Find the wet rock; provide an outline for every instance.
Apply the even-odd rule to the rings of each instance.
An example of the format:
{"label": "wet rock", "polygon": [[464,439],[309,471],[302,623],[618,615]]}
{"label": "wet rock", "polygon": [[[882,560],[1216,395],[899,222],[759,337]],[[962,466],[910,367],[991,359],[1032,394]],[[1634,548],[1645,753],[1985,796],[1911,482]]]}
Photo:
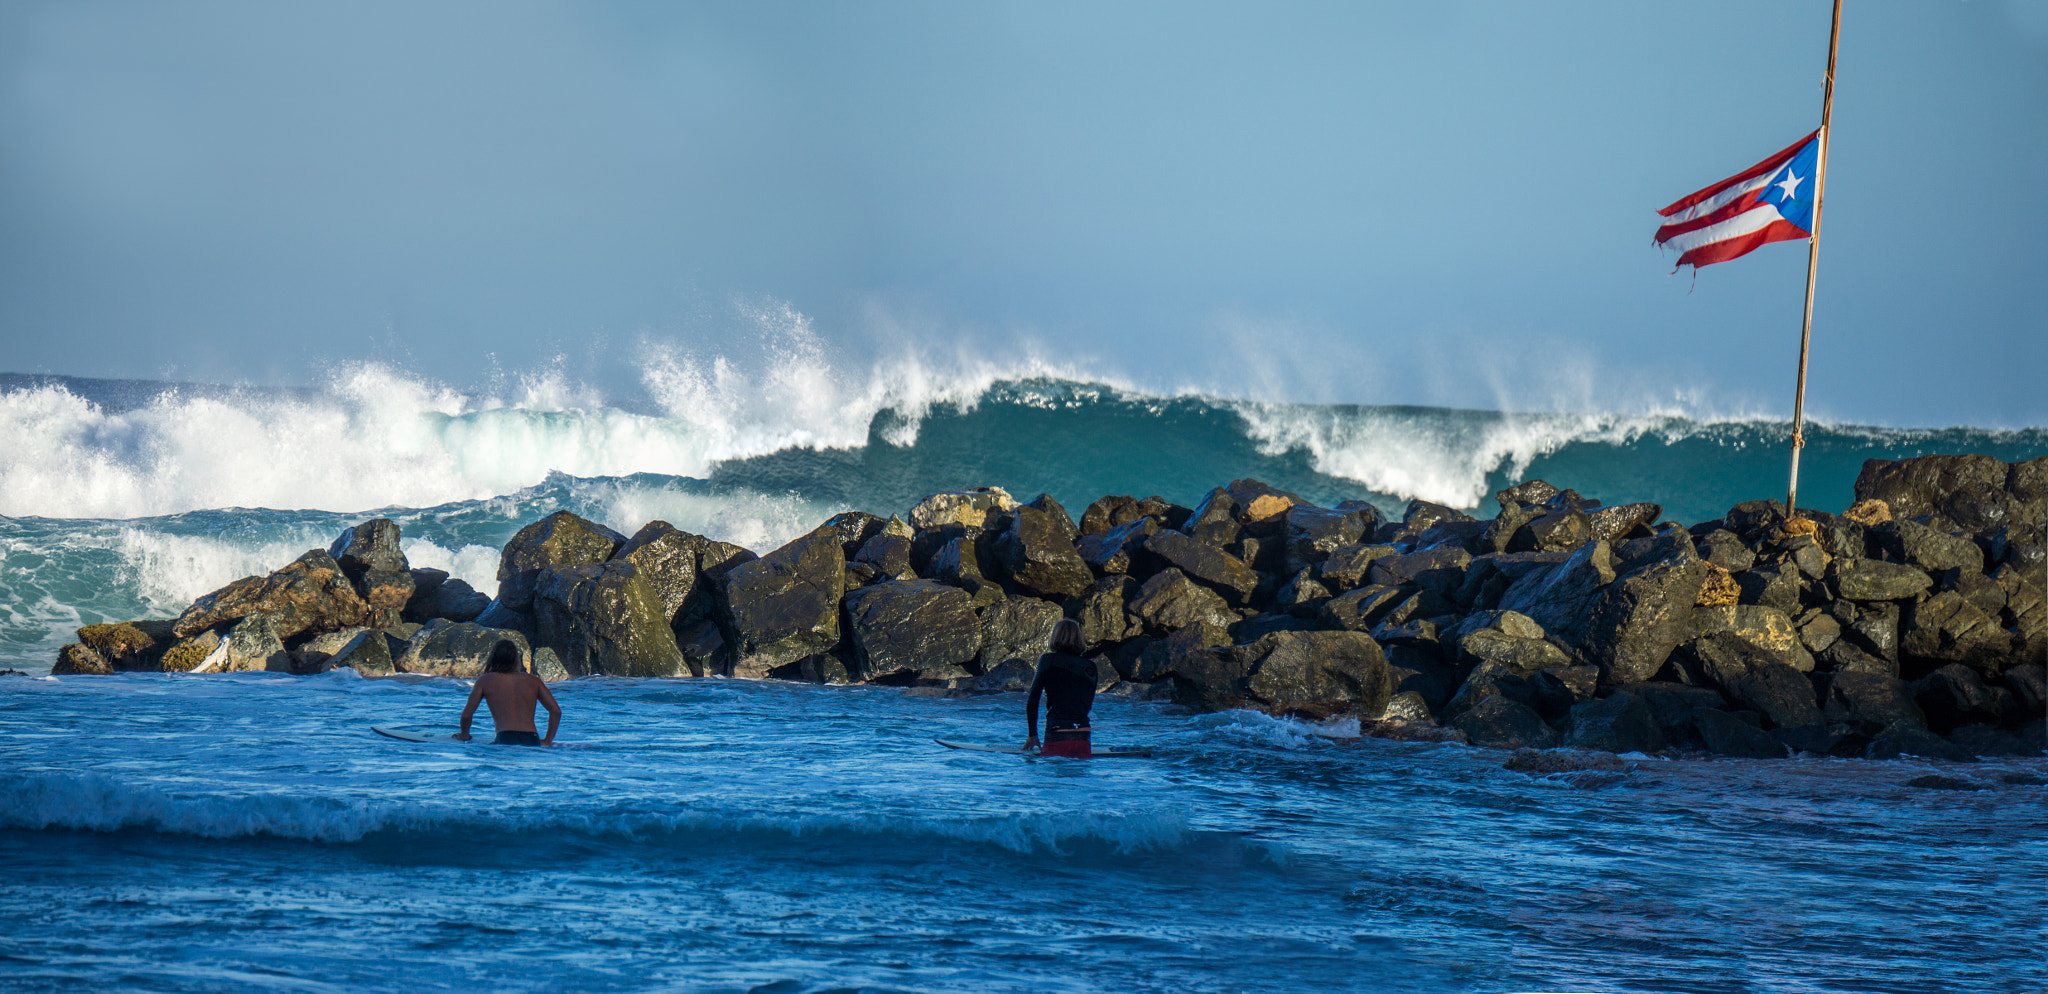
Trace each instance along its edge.
{"label": "wet rock", "polygon": [[1526,481],[1495,493],[1495,498],[1504,509],[1514,507],[1540,506],[1559,496],[1562,491],[1540,479]]}
{"label": "wet rock", "polygon": [[2043,754],[2041,749],[2028,743],[2018,736],[1992,725],[1977,724],[1959,727],[1949,735],[1951,743],[1965,752],[1978,757],[2000,756],[2038,757]]}
{"label": "wet rock", "polygon": [[1749,644],[1768,660],[1785,664],[1806,673],[1814,670],[1814,660],[1800,643],[1799,634],[1791,619],[1778,610],[1758,605],[1729,605],[1696,609],[1691,616],[1690,629],[1696,633],[1724,632]]}
{"label": "wet rock", "polygon": [[1959,664],[1951,664],[1938,669],[1913,683],[1913,698],[1925,715],[1924,725],[1937,733],[1946,733],[1964,725],[1980,723],[1999,724],[2010,715],[2017,718],[2019,709],[2011,693],[2003,687],[1986,685],[1975,671]]}
{"label": "wet rock", "polygon": [[344,631],[348,638],[330,649],[323,644],[322,650],[332,652],[331,667],[336,668],[347,667],[364,676],[376,676],[387,675],[395,671],[395,658],[391,648],[391,640],[382,629],[352,629]]}
{"label": "wet rock", "polygon": [[1275,599],[1275,605],[1293,616],[1307,618],[1315,617],[1331,596],[1331,591],[1313,577],[1311,568],[1303,568],[1282,585]]}
{"label": "wet rock", "polygon": [[1469,667],[1492,662],[1522,674],[1532,674],[1542,669],[1571,666],[1572,660],[1564,651],[1548,641],[1545,632],[1533,619],[1514,611],[1497,610],[1472,614],[1443,633],[1442,639],[1454,649],[1456,661]]}
{"label": "wet rock", "polygon": [[1142,546],[1143,558],[1150,569],[1173,569],[1218,593],[1229,605],[1243,605],[1249,601],[1259,582],[1258,574],[1238,559],[1215,547],[1195,541],[1180,532],[1167,530],[1152,536]]}
{"label": "wet rock", "polygon": [[510,641],[519,648],[522,667],[530,668],[531,649],[527,640],[518,632],[489,628],[473,623],[457,623],[438,620],[418,629],[395,664],[399,672],[468,679],[474,678],[486,671],[489,657],[500,639]]}
{"label": "wet rock", "polygon": [[1081,536],[1086,537],[1126,524],[1145,516],[1139,508],[1136,497],[1124,495],[1112,495],[1099,498],[1085,509],[1078,525]]}
{"label": "wet rock", "polygon": [[1363,516],[1356,512],[1343,512],[1306,505],[1297,505],[1288,509],[1284,517],[1289,572],[1320,565],[1336,548],[1360,543],[1365,527]]}
{"label": "wet rock", "polygon": [[1604,699],[1586,701],[1571,707],[1563,743],[1570,747],[1619,753],[1634,752],[1651,753],[1663,749],[1666,744],[1654,714],[1647,703],[1623,690]]}
{"label": "wet rock", "polygon": [[172,629],[177,637],[187,637],[199,631],[256,614],[269,615],[283,638],[309,631],[327,631],[360,624],[370,610],[331,556],[321,550],[310,550],[290,565],[263,577],[246,577],[200,598],[178,618]]}
{"label": "wet rock", "polygon": [[1147,541],[1162,530],[1156,519],[1149,517],[1139,517],[1133,520],[1084,536],[1077,545],[1077,552],[1090,567],[1102,574],[1118,574],[1131,572],[1132,558]]}
{"label": "wet rock", "polygon": [[1706,564],[1695,558],[1657,560],[1621,577],[1599,595],[1585,624],[1580,644],[1602,665],[1606,683],[1637,683],[1654,677],[1676,647],[1689,636],[1694,603],[1706,578]]}
{"label": "wet rock", "polygon": [[1527,705],[1499,696],[1492,696],[1481,701],[1451,721],[1453,726],[1465,734],[1472,745],[1499,748],[1551,748],[1557,744],[1557,734]]}
{"label": "wet rock", "polygon": [[[679,647],[670,622],[670,604],[679,607],[683,598],[672,589],[667,599],[642,576],[634,559],[623,558],[599,565],[552,566],[539,571],[532,600],[536,631],[535,642],[554,651],[570,674],[630,677],[675,677],[689,675],[691,671]],[[656,557],[656,546],[643,546],[641,552],[658,569],[676,569],[677,556]]]}
{"label": "wet rock", "polygon": [[843,556],[851,560],[861,547],[876,536],[882,534],[887,524],[886,520],[870,513],[859,511],[847,511],[832,516],[823,525],[833,529],[839,538]]}
{"label": "wet rock", "polygon": [[1421,723],[1432,723],[1434,719],[1428,701],[1419,693],[1412,690],[1393,694],[1382,711],[1379,720],[1386,721]]}
{"label": "wet rock", "polygon": [[1944,591],[1911,606],[1902,613],[1899,647],[1903,658],[1930,667],[1958,663],[1979,671],[1987,677],[1996,679],[2011,656],[2011,638],[1995,617],[1987,614],[1954,591]]}
{"label": "wet rock", "polygon": [[840,639],[840,601],[844,592],[845,566],[837,533],[823,526],[756,560],[735,566],[716,582],[718,622],[725,644],[723,650],[734,675],[758,676],[773,668],[831,649]]}
{"label": "wet rock", "polygon": [[1503,764],[1502,768],[1535,776],[1591,772],[1616,773],[1626,771],[1629,767],[1616,756],[1596,753],[1592,754],[1532,749],[1519,749]]}
{"label": "wet rock", "polygon": [[2003,675],[2005,685],[2013,694],[2023,713],[2040,717],[2048,707],[2048,671],[2039,663],[2027,663],[2008,668]]}
{"label": "wet rock", "polygon": [[1090,589],[1096,575],[1078,553],[1066,534],[1072,527],[1061,510],[1058,517],[1028,505],[1018,507],[1012,515],[1011,526],[996,544],[997,556],[1013,583],[1039,596],[1063,598],[1077,596]]}
{"label": "wet rock", "polygon": [[1567,508],[1542,515],[1521,526],[1510,539],[1507,552],[1525,552],[1574,551],[1594,539],[1591,521],[1584,512],[1576,508]]}
{"label": "wet rock", "polygon": [[1884,500],[1894,518],[1918,518],[1931,515],[1964,531],[1987,530],[2006,523],[2013,500],[2006,488],[2012,467],[1992,457],[1980,455],[1933,455],[1901,460],[1867,459],[1855,483],[1856,500]]}
{"label": "wet rock", "polygon": [[908,580],[879,583],[848,593],[845,600],[850,629],[849,638],[864,679],[872,680],[902,671],[922,671],[961,664],[975,658],[981,647],[981,621],[975,616],[969,597],[958,588],[931,580]]}
{"label": "wet rock", "polygon": [[1702,559],[1721,567],[1731,573],[1740,573],[1755,565],[1756,555],[1735,533],[1724,528],[1718,528],[1698,538],[1695,542],[1698,554]]}
{"label": "wet rock", "polygon": [[1985,551],[1967,536],[1951,534],[1911,520],[1895,520],[1871,530],[1873,535],[1890,558],[1930,574],[1953,570],[1975,573],[1985,572]]}
{"label": "wet rock", "polygon": [[551,566],[595,565],[610,559],[627,539],[615,531],[566,511],[559,511],[542,520],[525,526],[504,546],[498,571],[499,591],[498,600],[510,609],[523,612],[530,610],[533,588],[541,569]]}
{"label": "wet rock", "polygon": [[1651,682],[1616,688],[1633,694],[1649,708],[1668,744],[1681,747],[1705,747],[1697,726],[1696,714],[1700,709],[1721,710],[1727,708],[1727,701],[1717,690],[1702,686],[1689,686],[1663,682]]}
{"label": "wet rock", "polygon": [[489,606],[492,599],[477,591],[467,582],[436,570],[415,569],[411,571],[414,579],[414,592],[401,613],[400,620],[413,623],[423,623],[438,618],[454,621],[473,621]]}
{"label": "wet rock", "polygon": [[1801,595],[1801,574],[1796,566],[1788,564],[1755,567],[1736,573],[1733,577],[1741,591],[1737,603],[1767,607],[1789,614],[1799,609]]}
{"label": "wet rock", "polygon": [[1889,601],[1915,597],[1932,588],[1932,582],[1926,573],[1914,567],[1868,559],[1838,559],[1831,564],[1826,580],[1838,597],[1858,601]]}
{"label": "wet rock", "polygon": [[1079,539],[1081,534],[1076,522],[1069,512],[1054,498],[1048,493],[1041,493],[1023,505],[1031,508],[1048,516],[1067,542],[1071,544]]}
{"label": "wet rock", "polygon": [[1618,541],[1640,533],[1647,534],[1662,515],[1662,506],[1652,503],[1634,503],[1599,507],[1586,512],[1592,538],[1610,542]]}
{"label": "wet rock", "polygon": [[1843,672],[1832,675],[1828,683],[1822,713],[1827,725],[1845,725],[1865,735],[1874,735],[1892,723],[1902,721],[1921,726],[1926,724],[1925,717],[1915,702],[1911,686],[1898,679],[1870,673]]}
{"label": "wet rock", "polygon": [[[1899,654],[1899,632],[1901,613],[1897,605],[1889,603],[1855,605],[1853,617],[1844,632],[1844,640],[1858,646],[1896,670]],[[1837,607],[1852,607],[1846,602],[1837,602]]]}
{"label": "wet rock", "polygon": [[873,568],[883,579],[904,580],[917,578],[912,562],[912,543],[910,539],[897,535],[882,533],[871,537],[856,553],[853,561]]}
{"label": "wet rock", "polygon": [[1411,554],[1380,557],[1374,560],[1368,575],[1369,582],[1382,585],[1398,585],[1411,583],[1436,592],[1447,599],[1463,585],[1465,571],[1473,558],[1464,549],[1453,546],[1445,546]]}
{"label": "wet rock", "polygon": [[88,625],[77,630],[78,643],[90,649],[117,671],[159,671],[162,667],[162,657],[174,642],[173,621],[159,620],[137,620],[139,621]]}
{"label": "wet rock", "polygon": [[[666,521],[649,521],[618,548],[611,561],[631,563],[638,579],[648,586],[658,600],[659,612],[665,623],[672,624],[698,590],[700,581],[699,560],[709,540],[673,527]],[[844,537],[845,529],[833,521],[858,527],[858,522],[846,522],[846,514],[834,518],[826,525]]]}
{"label": "wet rock", "polygon": [[1707,751],[1717,755],[1739,758],[1780,759],[1787,757],[1787,748],[1758,726],[1744,720],[1735,713],[1709,708],[1701,708],[1695,712],[1695,724]]}
{"label": "wet rock", "polygon": [[1138,585],[1126,576],[1112,575],[1099,580],[1069,608],[1070,613],[1082,626],[1084,641],[1089,647],[1123,641],[1128,635],[1126,619],[1126,599],[1137,592]]}
{"label": "wet rock", "polygon": [[1576,643],[1605,587],[1616,578],[1608,543],[1595,541],[1579,547],[1562,563],[1529,571],[1513,583],[1502,597],[1498,607],[1524,614],[1564,641]]}
{"label": "wet rock", "polygon": [[98,653],[81,643],[71,643],[63,646],[59,651],[58,657],[51,670],[52,676],[73,675],[112,675],[115,671],[111,663]]}
{"label": "wet rock", "polygon": [[1871,741],[1864,754],[1866,758],[1884,760],[1911,756],[1960,762],[1970,762],[1975,759],[1967,752],[1926,729],[1902,720],[1893,723],[1878,733]]}
{"label": "wet rock", "polygon": [[1225,488],[1212,489],[1192,512],[1183,527],[1189,536],[1197,541],[1221,548],[1227,547],[1239,541],[1242,530],[1236,519],[1236,504]]}
{"label": "wet rock", "polygon": [[369,608],[362,620],[367,626],[378,627],[399,621],[416,587],[408,563],[401,549],[399,527],[389,519],[379,518],[356,526],[341,533],[328,552]]}
{"label": "wet rock", "polygon": [[1486,699],[1499,696],[1533,707],[1537,698],[1535,685],[1528,675],[1498,664],[1486,663],[1473,668],[1438,713],[1446,720],[1453,720]]}
{"label": "wet rock", "polygon": [[1175,675],[1185,669],[1191,672],[1204,672],[1213,666],[1210,650],[1230,647],[1231,638],[1225,629],[1209,624],[1197,622],[1180,628],[1165,638],[1151,641],[1136,657],[1118,660],[1119,672],[1127,679],[1143,682],[1151,682]]}
{"label": "wet rock", "polygon": [[1371,637],[1355,632],[1310,631],[1273,633],[1252,644],[1233,650],[1245,667],[1248,690],[1253,697],[1269,703],[1304,701],[1348,701],[1360,714],[1377,715],[1383,711],[1392,691],[1386,659],[1379,645]]}
{"label": "wet rock", "polygon": [[931,495],[912,508],[907,517],[909,525],[917,532],[935,531],[950,525],[978,531],[997,529],[1002,519],[1020,505],[1001,487],[978,487]]}
{"label": "wet rock", "polygon": [[1552,667],[1541,670],[1529,678],[1532,695],[1529,703],[1550,723],[1565,717],[1573,707],[1594,699],[1598,680],[1598,668],[1590,665]]}
{"label": "wet rock", "polygon": [[1822,715],[1816,703],[1813,685],[1803,674],[1784,664],[1769,662],[1752,666],[1742,673],[1732,675],[1721,686],[1731,700],[1745,705],[1759,713],[1772,727],[1792,727],[1821,723]]}
{"label": "wet rock", "polygon": [[1052,630],[1064,615],[1059,605],[1038,599],[1018,597],[984,609],[979,613],[980,643],[974,668],[981,672],[987,672],[1008,661],[1019,660],[1035,666],[1039,657],[1048,651]]}
{"label": "wet rock", "polygon": [[1333,550],[1316,569],[1317,579],[1334,594],[1354,589],[1365,583],[1374,562],[1378,559],[1396,555],[1397,551],[1394,546],[1385,544],[1343,546]]}
{"label": "wet rock", "polygon": [[[1284,528],[1286,515],[1292,507],[1310,503],[1297,495],[1270,486],[1254,479],[1247,478],[1234,481],[1225,488],[1235,505],[1238,522],[1251,534],[1280,536]],[[1377,527],[1377,514],[1372,524]]]}
{"label": "wet rock", "polygon": [[1145,582],[1136,596],[1126,604],[1128,612],[1143,623],[1147,630],[1157,634],[1173,632],[1189,624],[1201,622],[1225,629],[1239,619],[1221,597],[1210,589],[1194,582],[1175,568],[1167,568]]}

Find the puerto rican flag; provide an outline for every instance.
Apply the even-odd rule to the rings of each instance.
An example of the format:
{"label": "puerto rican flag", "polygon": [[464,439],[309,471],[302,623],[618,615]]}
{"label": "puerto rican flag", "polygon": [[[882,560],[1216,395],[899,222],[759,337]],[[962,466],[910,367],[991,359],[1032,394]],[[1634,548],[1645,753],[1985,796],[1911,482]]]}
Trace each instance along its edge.
{"label": "puerto rican flag", "polygon": [[1769,242],[1809,238],[1812,233],[1817,170],[1821,139],[1818,130],[1793,145],[1737,175],[1696,192],[1659,211],[1666,220],[1653,237],[1656,245],[1681,251],[1677,265],[1698,267],[1735,259]]}

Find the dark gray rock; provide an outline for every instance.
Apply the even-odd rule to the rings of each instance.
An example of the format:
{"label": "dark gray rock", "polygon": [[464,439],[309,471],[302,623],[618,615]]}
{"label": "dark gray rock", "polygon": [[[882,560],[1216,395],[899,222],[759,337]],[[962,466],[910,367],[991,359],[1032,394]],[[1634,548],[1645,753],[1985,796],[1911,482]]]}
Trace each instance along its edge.
{"label": "dark gray rock", "polygon": [[2027,663],[2007,668],[2003,675],[2005,685],[2013,694],[2021,713],[2040,718],[2048,707],[2048,670],[2039,663]]}
{"label": "dark gray rock", "polygon": [[850,592],[845,597],[850,643],[864,679],[871,680],[905,671],[918,672],[962,664],[975,658],[981,647],[981,625],[964,590],[928,579],[881,582]]}
{"label": "dark gray rock", "polygon": [[1676,647],[1689,636],[1694,603],[1707,576],[1706,564],[1695,558],[1655,560],[1620,578],[1600,594],[1586,620],[1580,644],[1602,666],[1606,683],[1640,683],[1655,676]]}
{"label": "dark gray rock", "polygon": [[1507,551],[1524,552],[1574,551],[1594,539],[1591,521],[1583,511],[1576,508],[1565,508],[1535,518],[1524,525],[1511,537]]}
{"label": "dark gray rock", "polygon": [[438,618],[459,622],[475,620],[491,603],[490,598],[474,590],[469,583],[437,570],[413,569],[414,594],[408,601],[401,615],[401,621],[423,623]]}
{"label": "dark gray rock", "polygon": [[1926,725],[1925,717],[1914,701],[1912,688],[1902,680],[1870,673],[1840,672],[1829,678],[1822,714],[1828,725],[1845,725],[1867,736],[1876,734],[1892,723],[1903,720],[1916,725]]}
{"label": "dark gray rock", "polygon": [[530,668],[531,648],[523,635],[515,631],[489,628],[472,623],[457,623],[438,620],[420,628],[412,637],[395,663],[396,671],[473,680],[485,671],[489,656],[500,640],[511,641],[519,648],[522,666]]}
{"label": "dark gray rock", "polygon": [[1526,675],[1545,669],[1572,666],[1572,660],[1563,650],[1548,641],[1542,627],[1526,616],[1514,611],[1497,610],[1472,614],[1443,633],[1442,638],[1453,650],[1459,664],[1471,666],[1493,663]]}
{"label": "dark gray rock", "polygon": [[758,677],[775,668],[833,648],[840,640],[840,601],[845,589],[845,562],[837,531],[822,526],[759,559],[737,565],[716,580],[718,624],[725,644],[722,651],[734,676]]}
{"label": "dark gray rock", "polygon": [[1198,542],[1177,531],[1164,530],[1146,540],[1142,547],[1143,558],[1150,570],[1175,570],[1217,592],[1229,604],[1242,605],[1248,602],[1259,583],[1258,574],[1238,559],[1213,546]]}
{"label": "dark gray rock", "polygon": [[1866,758],[1882,760],[1912,756],[1956,762],[1970,762],[1975,759],[1967,752],[1926,729],[1902,719],[1888,726],[1873,737],[1864,754]]}
{"label": "dark gray rock", "polygon": [[1354,589],[1364,584],[1374,561],[1398,554],[1395,546],[1383,544],[1343,546],[1333,550],[1316,569],[1316,577],[1334,594]]}
{"label": "dark gray rock", "polygon": [[1758,567],[1734,573],[1734,579],[1740,590],[1739,603],[1767,607],[1789,614],[1798,610],[1801,598],[1801,574],[1796,566],[1789,564],[1778,564]]}
{"label": "dark gray rock", "polygon": [[1598,507],[1586,512],[1592,539],[1614,542],[1629,538],[1639,533],[1647,534],[1662,515],[1662,506],[1652,503],[1635,503]]}
{"label": "dark gray rock", "polygon": [[2015,518],[2042,515],[2038,501],[2028,510],[2027,501],[2006,489],[2016,467],[1985,455],[1933,455],[1900,460],[1867,459],[1855,483],[1855,500],[1881,499],[1888,505],[1895,520],[1934,516],[1940,524],[1971,532],[1992,530]]}
{"label": "dark gray rock", "polygon": [[894,580],[917,579],[912,560],[912,541],[906,537],[881,532],[867,540],[854,555],[853,562],[872,567],[881,578]]}
{"label": "dark gray rock", "polygon": [[1394,607],[1412,598],[1412,592],[1400,587],[1375,586],[1359,588],[1334,597],[1322,605],[1318,615],[1319,622],[1328,628],[1367,632]]}
{"label": "dark gray rock", "polygon": [[1526,705],[1501,696],[1492,696],[1483,700],[1452,720],[1452,725],[1465,734],[1471,745],[1509,749],[1532,748],[1549,748],[1557,745],[1557,735],[1536,712]]}
{"label": "dark gray rock", "polygon": [[1275,598],[1275,605],[1293,616],[1311,618],[1319,614],[1322,607],[1331,597],[1331,591],[1313,577],[1310,569],[1304,568],[1282,585]]}
{"label": "dark gray rock", "polygon": [[2011,637],[1995,616],[1989,615],[1954,591],[1942,591],[1923,601],[1912,604],[1901,613],[1899,649],[1903,660],[1929,668],[1960,663],[1978,671],[1988,678],[1996,679],[2012,656]]}
{"label": "dark gray rock", "polygon": [[1619,753],[1634,752],[1650,753],[1663,749],[1666,743],[1656,718],[1648,704],[1631,693],[1620,691],[1600,700],[1589,700],[1571,707],[1563,743],[1571,747]]}
{"label": "dark gray rock", "polygon": [[1695,540],[1696,548],[1700,557],[1733,573],[1740,573],[1753,567],[1756,563],[1756,555],[1733,532],[1723,528],[1718,528]]}
{"label": "dark gray rock", "polygon": [[1167,568],[1143,583],[1136,597],[1127,602],[1127,611],[1144,624],[1147,630],[1162,635],[1199,621],[1220,629],[1225,629],[1239,619],[1221,597],[1208,588],[1190,580],[1177,569]]}
{"label": "dark gray rock", "polygon": [[1675,746],[1705,748],[1695,720],[1699,709],[1722,710],[1729,704],[1717,690],[1702,686],[1690,686],[1664,682],[1630,684],[1617,690],[1627,690],[1648,706],[1668,744]]}
{"label": "dark gray rock", "polygon": [[1912,598],[1932,588],[1932,580],[1922,571],[1910,566],[1869,559],[1838,559],[1831,564],[1827,572],[1827,582],[1838,597],[1856,601],[1886,601]]}
{"label": "dark gray rock", "polygon": [[1949,664],[1914,682],[1912,691],[1914,700],[1925,715],[1924,725],[1935,732],[1944,734],[1962,726],[1979,723],[1998,724],[2008,719],[2020,717],[2017,701],[2005,687],[1985,685],[1975,670],[1958,664]]}
{"label": "dark gray rock", "polygon": [[1447,599],[1463,585],[1465,571],[1473,557],[1461,547],[1441,546],[1436,548],[1410,554],[1379,557],[1373,561],[1368,576],[1369,583],[1384,585],[1399,585],[1412,583],[1438,593]]}
{"label": "dark gray rock", "polygon": [[1538,672],[1528,679],[1533,692],[1531,704],[1548,721],[1553,722],[1563,719],[1573,707],[1594,698],[1598,682],[1598,668],[1590,665],[1549,667]]}
{"label": "dark gray rock", "polygon": [[1526,614],[1549,632],[1566,642],[1576,643],[1605,587],[1616,579],[1608,543],[1595,541],[1579,547],[1564,562],[1545,568],[1532,569],[1515,581],[1501,598],[1499,608]]}
{"label": "dark gray rock", "polygon": [[1141,516],[1132,520],[1092,533],[1087,533],[1077,544],[1077,552],[1087,564],[1099,573],[1108,574],[1128,573],[1131,569],[1133,555],[1152,537],[1162,531],[1157,519]]}
{"label": "dark gray rock", "polygon": [[1246,689],[1257,699],[1269,703],[1312,701],[1341,701],[1350,703],[1356,711],[1369,715],[1381,714],[1392,692],[1387,662],[1379,645],[1371,637],[1355,632],[1310,631],[1273,633],[1256,642],[1233,650],[1247,673]]}
{"label": "dark gray rock", "polygon": [[1696,727],[1707,751],[1719,755],[1738,758],[1775,759],[1787,758],[1787,748],[1758,726],[1743,720],[1734,713],[1710,708],[1700,708],[1694,715]]}
{"label": "dark gray rock", "polygon": [[1483,664],[1472,669],[1439,712],[1445,720],[1453,720],[1486,699],[1499,696],[1533,707],[1537,699],[1535,683],[1528,677],[1509,668],[1494,664]]}
{"label": "dark gray rock", "polygon": [[1763,663],[1733,676],[1722,685],[1729,699],[1747,706],[1762,715],[1772,727],[1791,727],[1822,723],[1822,715],[1816,703],[1813,685],[1804,675],[1788,666],[1777,663]]}
{"label": "dark gray rock", "polygon": [[551,566],[539,571],[532,600],[537,642],[555,652],[571,675],[604,675],[628,677],[678,677],[691,673],[670,625],[670,614],[660,594],[640,575],[634,560],[622,559],[599,565]]}
{"label": "dark gray rock", "polygon": [[1127,631],[1126,600],[1137,593],[1138,584],[1127,576],[1111,575],[1098,580],[1089,591],[1068,605],[1068,613],[1082,624],[1084,642],[1091,647],[1103,644],[1123,641],[1130,634],[1141,633]]}
{"label": "dark gray rock", "polygon": [[1052,629],[1063,617],[1061,606],[1042,600],[1019,597],[1008,599],[999,604],[982,609],[979,614],[980,646],[976,659],[976,668],[984,673],[1010,660],[1021,660],[1035,665],[1038,658],[1048,651]]}
{"label": "dark gray rock", "polygon": [[1891,559],[1914,567],[1928,574],[1937,574],[1951,570],[1982,574],[1986,567],[1984,550],[1966,535],[1951,534],[1912,520],[1895,519],[1871,529],[1871,535]]}
{"label": "dark gray rock", "polygon": [[1359,544],[1364,534],[1365,523],[1362,515],[1356,512],[1344,512],[1306,505],[1295,505],[1285,513],[1285,538],[1290,571],[1316,566],[1325,560],[1332,551],[1340,547]]}
{"label": "dark gray rock", "polygon": [[504,546],[497,575],[499,583],[498,600],[512,610],[524,612],[530,609],[534,585],[541,570],[551,566],[593,565],[608,561],[627,539],[609,528],[566,511],[559,511],[542,520],[525,526]]}
{"label": "dark gray rock", "polygon": [[1078,524],[1080,535],[1084,537],[1097,534],[1130,522],[1144,516],[1135,497],[1124,495],[1109,495],[1097,499],[1086,508]]}
{"label": "dark gray rock", "polygon": [[1495,493],[1496,501],[1505,509],[1513,507],[1540,506],[1545,504],[1562,493],[1557,488],[1540,479],[1526,481]]}
{"label": "dark gray rock", "polygon": [[1225,488],[1212,489],[1192,512],[1183,529],[1195,540],[1221,548],[1227,547],[1239,541],[1242,530],[1236,519],[1236,504]]}
{"label": "dark gray rock", "polygon": [[399,622],[417,587],[400,544],[400,527],[387,518],[378,518],[342,532],[328,551],[357,593],[369,607],[361,622],[371,628]]}
{"label": "dark gray rock", "polygon": [[888,521],[875,515],[860,511],[848,511],[834,515],[825,522],[825,526],[833,529],[839,538],[843,556],[848,559],[853,558],[861,547],[874,537],[883,533]]}
{"label": "dark gray rock", "polygon": [[1058,517],[1028,505],[1017,507],[1011,518],[1011,526],[996,545],[998,556],[1010,579],[1019,586],[1039,596],[1065,598],[1081,595],[1092,586],[1096,576],[1066,536],[1072,525],[1065,519],[1063,509]]}

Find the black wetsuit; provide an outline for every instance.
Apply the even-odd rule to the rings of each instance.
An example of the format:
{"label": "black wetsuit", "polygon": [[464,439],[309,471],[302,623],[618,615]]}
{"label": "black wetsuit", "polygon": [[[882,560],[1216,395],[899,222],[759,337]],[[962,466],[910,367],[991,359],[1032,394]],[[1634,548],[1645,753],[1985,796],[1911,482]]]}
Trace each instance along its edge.
{"label": "black wetsuit", "polygon": [[539,746],[543,744],[537,732],[513,730],[497,732],[493,744],[510,745]]}
{"label": "black wetsuit", "polygon": [[1094,663],[1081,657],[1059,652],[1050,652],[1041,656],[1027,702],[1027,726],[1033,739],[1037,737],[1038,706],[1041,693],[1047,698],[1046,731],[1088,727],[1088,716],[1096,688],[1096,668]]}

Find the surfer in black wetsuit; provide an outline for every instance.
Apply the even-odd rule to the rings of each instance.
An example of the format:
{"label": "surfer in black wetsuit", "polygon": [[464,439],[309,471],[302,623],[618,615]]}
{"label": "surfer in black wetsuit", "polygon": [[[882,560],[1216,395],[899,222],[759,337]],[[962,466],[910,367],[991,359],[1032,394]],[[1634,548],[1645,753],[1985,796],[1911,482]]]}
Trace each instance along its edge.
{"label": "surfer in black wetsuit", "polygon": [[[1027,751],[1038,749],[1041,755],[1088,759],[1091,754],[1089,714],[1097,683],[1095,663],[1081,657],[1085,645],[1080,623],[1072,619],[1063,619],[1055,626],[1050,639],[1050,651],[1041,656],[1027,702]],[[1046,736],[1041,749],[1037,725],[1040,695],[1047,697]]]}

